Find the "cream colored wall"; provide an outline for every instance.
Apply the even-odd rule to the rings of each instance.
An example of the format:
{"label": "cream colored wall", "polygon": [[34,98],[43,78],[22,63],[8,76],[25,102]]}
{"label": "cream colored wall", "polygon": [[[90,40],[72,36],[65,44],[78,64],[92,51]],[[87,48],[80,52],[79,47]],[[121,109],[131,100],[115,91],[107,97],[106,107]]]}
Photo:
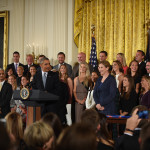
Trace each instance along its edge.
{"label": "cream colored wall", "polygon": [[74,0],[0,0],[0,11],[6,10],[10,11],[9,24],[9,63],[13,62],[12,61],[12,55],[13,51],[19,51],[21,55],[21,59],[20,59],[22,63],[26,63],[25,59],[26,53],[30,53],[34,50],[36,54],[44,54],[51,60],[51,64],[54,65],[57,63],[57,52],[63,51],[66,55],[66,62],[72,64],[76,61],[76,57],[78,52],[77,48],[74,43],[73,38],[73,24],[74,4]]}

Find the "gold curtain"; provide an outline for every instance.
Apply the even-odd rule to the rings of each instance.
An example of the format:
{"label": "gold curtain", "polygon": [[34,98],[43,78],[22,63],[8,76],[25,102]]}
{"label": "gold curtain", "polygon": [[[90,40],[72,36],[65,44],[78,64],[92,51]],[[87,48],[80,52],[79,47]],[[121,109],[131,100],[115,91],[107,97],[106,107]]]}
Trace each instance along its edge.
{"label": "gold curtain", "polygon": [[138,49],[142,50],[146,52],[147,46],[147,27],[145,24],[146,20],[150,17],[150,0],[75,0],[75,5],[74,28],[74,40],[78,48],[78,52],[85,52],[87,56],[86,61],[89,62],[90,53],[91,49],[91,38],[92,34],[91,29],[91,25],[95,25],[95,37],[96,41],[97,53],[99,59],[99,52],[103,50],[108,51],[108,61],[113,62],[111,61],[116,60],[116,54],[120,52],[124,53],[126,58],[127,64],[133,59]]}

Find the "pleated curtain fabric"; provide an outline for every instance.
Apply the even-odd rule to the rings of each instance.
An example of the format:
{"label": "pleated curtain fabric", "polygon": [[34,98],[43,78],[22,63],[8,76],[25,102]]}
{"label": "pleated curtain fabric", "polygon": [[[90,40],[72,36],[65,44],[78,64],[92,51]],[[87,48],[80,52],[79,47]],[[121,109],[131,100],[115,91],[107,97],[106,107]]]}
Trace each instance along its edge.
{"label": "pleated curtain fabric", "polygon": [[95,35],[97,50],[97,56],[99,59],[99,52],[103,50],[107,51],[109,55],[108,56],[108,61],[113,62],[111,61],[116,60],[117,53],[124,53],[128,64],[132,60],[133,60],[137,50],[142,50],[146,52],[147,46],[147,32],[148,30],[145,24],[146,20],[150,18],[150,0],[75,0],[75,4],[74,27],[74,40],[78,48],[78,52],[85,52],[87,56],[86,61],[89,62],[91,46],[92,43],[91,38],[92,34],[91,29],[91,25],[95,25]]}

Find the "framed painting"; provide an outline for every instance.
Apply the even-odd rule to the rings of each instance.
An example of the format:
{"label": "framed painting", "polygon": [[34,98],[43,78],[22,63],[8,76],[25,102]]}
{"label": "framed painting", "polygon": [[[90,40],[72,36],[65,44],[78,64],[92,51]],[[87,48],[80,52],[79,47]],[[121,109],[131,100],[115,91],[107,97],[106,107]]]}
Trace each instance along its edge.
{"label": "framed painting", "polygon": [[8,61],[8,11],[3,11],[1,12],[0,13],[0,68],[6,69],[6,68]]}

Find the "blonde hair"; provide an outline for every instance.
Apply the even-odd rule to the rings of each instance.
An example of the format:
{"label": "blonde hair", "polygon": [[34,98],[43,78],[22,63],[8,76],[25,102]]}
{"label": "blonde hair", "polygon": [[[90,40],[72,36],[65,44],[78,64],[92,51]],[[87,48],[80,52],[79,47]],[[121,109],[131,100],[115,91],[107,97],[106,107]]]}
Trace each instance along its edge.
{"label": "blonde hair", "polygon": [[79,64],[79,78],[81,75],[80,69],[82,64],[84,64],[86,68],[86,77],[84,81],[83,82],[84,86],[88,86],[90,76],[90,72],[88,64],[85,62],[83,62]]}
{"label": "blonde hair", "polygon": [[122,63],[123,66],[127,66],[126,63],[125,55],[123,53],[119,53],[116,55],[120,55],[123,61],[123,65]]}
{"label": "blonde hair", "polygon": [[23,125],[22,118],[20,114],[16,112],[11,112],[7,114],[5,118],[6,120],[6,126],[8,133],[13,135],[15,137],[16,141],[22,139],[23,137]]}
{"label": "blonde hair", "polygon": [[19,66],[16,68],[21,68],[24,72],[24,70],[23,66]]}
{"label": "blonde hair", "polygon": [[34,148],[42,148],[46,142],[47,143],[50,139],[51,138],[55,135],[54,134],[53,129],[48,125],[45,123],[41,121],[37,121],[26,128],[24,134],[24,140],[27,145],[28,146]]}

